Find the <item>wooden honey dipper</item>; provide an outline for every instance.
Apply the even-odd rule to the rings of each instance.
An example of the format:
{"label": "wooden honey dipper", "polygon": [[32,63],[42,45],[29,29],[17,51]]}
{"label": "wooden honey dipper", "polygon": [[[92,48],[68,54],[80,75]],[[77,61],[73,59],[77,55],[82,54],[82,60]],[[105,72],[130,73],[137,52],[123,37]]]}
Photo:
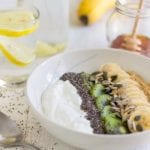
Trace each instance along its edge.
{"label": "wooden honey dipper", "polygon": [[140,14],[139,14],[141,11],[144,4],[144,0],[140,0],[138,8],[138,14],[136,16],[132,32],[131,36],[126,36],[124,39],[124,41],[121,46],[126,49],[134,51],[140,51],[142,50],[140,46],[142,44],[141,40],[136,37],[138,36],[136,36],[139,24],[140,18]]}

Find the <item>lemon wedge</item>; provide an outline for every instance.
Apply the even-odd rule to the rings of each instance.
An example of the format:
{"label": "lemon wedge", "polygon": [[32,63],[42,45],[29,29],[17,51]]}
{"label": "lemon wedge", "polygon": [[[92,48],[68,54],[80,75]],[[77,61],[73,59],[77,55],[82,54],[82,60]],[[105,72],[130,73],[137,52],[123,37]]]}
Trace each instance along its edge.
{"label": "lemon wedge", "polygon": [[35,59],[35,55],[33,51],[32,50],[28,48],[23,45],[17,43],[12,40],[9,39],[4,37],[0,37],[0,50],[5,57],[11,62],[16,65],[21,66],[25,66],[29,64]]}
{"label": "lemon wedge", "polygon": [[0,35],[3,35],[11,37],[18,37],[23,36],[29,34],[33,32],[37,29],[39,22],[36,20],[34,15],[32,11],[22,10],[10,10],[6,11],[1,11],[0,14]]}
{"label": "lemon wedge", "polygon": [[38,41],[36,45],[35,52],[38,57],[45,57],[53,55],[63,50],[64,50],[65,46],[65,44],[55,44],[57,45],[46,43],[47,42]]}

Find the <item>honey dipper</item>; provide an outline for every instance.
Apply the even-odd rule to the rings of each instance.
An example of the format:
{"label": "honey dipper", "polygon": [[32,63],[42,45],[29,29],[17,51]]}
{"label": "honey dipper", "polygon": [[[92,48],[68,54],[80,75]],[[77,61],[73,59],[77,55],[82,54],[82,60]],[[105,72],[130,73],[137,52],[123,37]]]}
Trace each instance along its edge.
{"label": "honey dipper", "polygon": [[138,27],[140,18],[140,14],[139,13],[140,13],[144,3],[144,0],[140,0],[138,8],[138,13],[136,16],[132,32],[131,36],[126,36],[124,39],[124,41],[121,46],[126,49],[128,49],[134,51],[140,51],[142,50],[140,46],[142,44],[141,40],[137,38],[136,34],[137,34]]}

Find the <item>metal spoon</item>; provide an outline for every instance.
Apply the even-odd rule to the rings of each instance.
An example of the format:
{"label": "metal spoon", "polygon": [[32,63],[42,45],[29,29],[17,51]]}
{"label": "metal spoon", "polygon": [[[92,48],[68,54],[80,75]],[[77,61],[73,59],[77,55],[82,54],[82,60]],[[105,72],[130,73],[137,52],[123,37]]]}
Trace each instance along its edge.
{"label": "metal spoon", "polygon": [[29,150],[29,149],[34,150],[40,150],[40,149],[33,145],[25,142],[23,142],[23,136],[21,132],[14,121],[12,120],[7,116],[1,112],[0,113],[0,146],[5,148],[20,147],[24,147],[28,149]]}

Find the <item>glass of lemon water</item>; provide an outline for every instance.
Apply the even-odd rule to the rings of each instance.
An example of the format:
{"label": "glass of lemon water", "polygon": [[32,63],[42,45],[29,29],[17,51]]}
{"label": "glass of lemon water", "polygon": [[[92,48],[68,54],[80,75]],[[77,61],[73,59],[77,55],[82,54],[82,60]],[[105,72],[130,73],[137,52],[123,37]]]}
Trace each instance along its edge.
{"label": "glass of lemon water", "polygon": [[[32,0],[1,0],[3,1],[0,5],[0,86],[13,86],[11,85],[17,86],[22,85],[27,78],[30,72],[40,63],[48,57],[62,50],[66,47],[67,37],[67,18],[62,24],[61,20],[63,16],[60,15],[64,14],[66,19],[67,12],[64,13],[65,9],[60,2],[64,1],[56,0],[35,0],[35,4],[38,4],[38,7],[41,6],[40,8],[34,7]],[[52,5],[54,3],[53,9],[48,7]],[[60,18],[59,18],[55,15],[59,13]],[[56,23],[56,19],[60,23],[58,24]],[[65,4],[66,0],[62,3]],[[65,27],[63,26],[65,23]],[[47,11],[44,10],[47,9]]]}
{"label": "glass of lemon water", "polygon": [[0,86],[5,86],[19,84],[23,83],[27,78],[28,72],[29,71],[27,66],[34,61],[36,56],[32,47],[28,46],[27,41],[32,38],[34,32],[36,32],[38,28],[39,24],[39,10],[28,3],[30,5],[24,4],[19,0],[1,0],[0,7]]}

